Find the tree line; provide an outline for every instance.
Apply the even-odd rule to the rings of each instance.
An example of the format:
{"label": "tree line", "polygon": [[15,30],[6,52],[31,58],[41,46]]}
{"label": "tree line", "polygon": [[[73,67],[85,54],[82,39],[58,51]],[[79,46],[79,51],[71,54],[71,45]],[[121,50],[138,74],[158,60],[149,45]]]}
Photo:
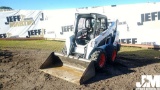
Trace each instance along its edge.
{"label": "tree line", "polygon": [[0,6],[0,9],[5,9],[14,10],[10,7],[6,6]]}

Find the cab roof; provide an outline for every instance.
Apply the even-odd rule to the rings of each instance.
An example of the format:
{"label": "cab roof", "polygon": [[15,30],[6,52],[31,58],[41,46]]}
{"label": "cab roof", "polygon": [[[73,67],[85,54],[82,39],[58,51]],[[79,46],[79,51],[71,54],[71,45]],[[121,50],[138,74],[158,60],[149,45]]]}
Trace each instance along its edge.
{"label": "cab roof", "polygon": [[91,17],[94,18],[107,18],[107,16],[97,13],[76,13],[76,16],[79,18],[88,18],[86,17],[91,18]]}

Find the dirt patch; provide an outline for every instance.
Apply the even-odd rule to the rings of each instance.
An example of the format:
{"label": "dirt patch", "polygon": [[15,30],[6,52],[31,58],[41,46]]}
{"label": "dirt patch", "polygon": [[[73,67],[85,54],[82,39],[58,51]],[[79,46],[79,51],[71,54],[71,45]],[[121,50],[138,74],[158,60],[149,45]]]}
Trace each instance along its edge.
{"label": "dirt patch", "polygon": [[[116,63],[111,65],[107,65],[103,72],[98,72],[94,78],[87,82],[83,85],[76,85],[69,82],[55,77],[40,71],[39,70],[40,65],[45,61],[52,51],[40,50],[19,49],[12,49],[8,50],[0,50],[0,90],[65,90],[83,89],[88,90],[94,89],[101,90],[131,90],[135,88],[136,84],[136,82],[140,82],[141,80],[141,75],[155,75],[160,74],[160,60],[158,59],[152,59],[142,58],[144,57],[133,59],[128,58],[125,56],[119,56]],[[131,56],[135,57],[137,56],[133,55]]]}
{"label": "dirt patch", "polygon": [[7,50],[2,50],[4,51],[0,51],[0,63],[7,63],[11,61],[12,61],[12,56],[13,58],[12,52],[10,52]]}

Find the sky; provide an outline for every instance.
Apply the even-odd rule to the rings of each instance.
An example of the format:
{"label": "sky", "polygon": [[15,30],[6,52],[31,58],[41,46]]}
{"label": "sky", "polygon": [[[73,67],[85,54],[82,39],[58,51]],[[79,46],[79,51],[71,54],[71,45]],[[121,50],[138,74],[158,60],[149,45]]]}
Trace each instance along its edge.
{"label": "sky", "polygon": [[104,6],[115,5],[132,4],[142,3],[153,2],[160,2],[160,0],[0,0],[0,6],[8,6],[14,9],[23,9],[28,10],[26,9],[33,10],[45,10],[49,9],[50,10],[54,9],[58,9],[75,8],[85,7],[100,6]]}

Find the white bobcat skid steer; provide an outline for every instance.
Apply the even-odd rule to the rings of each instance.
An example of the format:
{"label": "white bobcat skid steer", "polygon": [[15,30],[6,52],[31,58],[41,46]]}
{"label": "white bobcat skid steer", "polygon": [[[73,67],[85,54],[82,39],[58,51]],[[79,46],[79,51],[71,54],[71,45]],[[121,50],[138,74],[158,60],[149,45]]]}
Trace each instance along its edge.
{"label": "white bobcat skid steer", "polygon": [[41,65],[40,69],[45,72],[57,77],[61,78],[74,83],[81,84],[82,84],[91,78],[95,76],[95,70],[103,68],[107,62],[114,62],[116,58],[117,53],[120,49],[119,38],[119,33],[117,30],[117,26],[118,20],[114,21],[116,22],[111,22],[111,24],[109,27],[109,22],[107,21],[107,17],[104,15],[99,14],[95,13],[89,13],[85,14],[76,14],[76,18],[74,30],[74,34],[70,36],[66,40],[64,49],[62,51],[63,54],[56,53],[52,53],[45,62]]}

